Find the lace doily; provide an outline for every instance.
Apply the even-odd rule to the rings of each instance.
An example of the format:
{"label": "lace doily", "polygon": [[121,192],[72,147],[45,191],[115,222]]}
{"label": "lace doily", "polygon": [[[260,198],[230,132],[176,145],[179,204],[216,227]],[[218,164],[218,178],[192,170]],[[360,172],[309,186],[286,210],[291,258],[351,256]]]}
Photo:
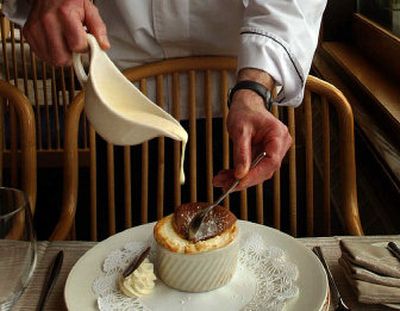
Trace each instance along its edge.
{"label": "lace doily", "polygon": [[[215,307],[216,302],[222,306],[217,310],[241,310],[245,311],[256,310],[282,310],[287,300],[297,296],[298,292],[296,281],[298,274],[297,267],[286,259],[285,253],[281,248],[267,246],[260,235],[256,233],[247,233],[241,235],[241,244],[238,267],[233,279],[225,286],[216,290],[204,293],[187,293],[174,290],[168,287],[159,280],[156,281],[156,285],[153,292],[149,295],[138,298],[129,298],[119,292],[117,282],[120,274],[129,264],[133,257],[138,255],[143,248],[154,243],[152,238],[145,242],[130,242],[121,249],[113,250],[103,262],[103,274],[94,280],[92,288],[97,297],[98,308],[102,311],[173,310],[205,310]],[[155,254],[153,250],[149,256],[150,261],[154,262]]]}

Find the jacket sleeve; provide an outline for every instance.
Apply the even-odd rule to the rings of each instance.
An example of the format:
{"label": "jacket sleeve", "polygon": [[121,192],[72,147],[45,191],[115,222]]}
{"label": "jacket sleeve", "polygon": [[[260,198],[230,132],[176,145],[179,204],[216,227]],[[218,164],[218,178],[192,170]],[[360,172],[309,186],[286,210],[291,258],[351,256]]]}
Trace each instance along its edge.
{"label": "jacket sleeve", "polygon": [[238,60],[238,69],[245,68],[256,68],[268,72],[276,82],[279,92],[276,99],[276,103],[281,105],[298,106],[302,101],[306,79],[311,67],[312,59],[317,45],[320,25],[322,17],[326,4],[326,0],[242,0],[245,6],[244,21],[241,30],[241,45]]}
{"label": "jacket sleeve", "polygon": [[31,5],[32,0],[5,0],[3,1],[2,10],[3,14],[9,19],[15,23],[21,26],[23,26],[25,23],[30,11]]}

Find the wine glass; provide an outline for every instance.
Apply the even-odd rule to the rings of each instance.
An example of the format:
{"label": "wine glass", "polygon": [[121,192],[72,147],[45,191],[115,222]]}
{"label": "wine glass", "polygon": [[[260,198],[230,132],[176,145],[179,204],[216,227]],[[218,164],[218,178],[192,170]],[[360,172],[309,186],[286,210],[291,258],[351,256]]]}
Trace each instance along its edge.
{"label": "wine glass", "polygon": [[17,189],[0,187],[0,311],[10,310],[14,304],[21,295],[26,287],[32,275],[36,265],[37,253],[36,239],[33,227],[32,218],[29,201],[25,193]]}

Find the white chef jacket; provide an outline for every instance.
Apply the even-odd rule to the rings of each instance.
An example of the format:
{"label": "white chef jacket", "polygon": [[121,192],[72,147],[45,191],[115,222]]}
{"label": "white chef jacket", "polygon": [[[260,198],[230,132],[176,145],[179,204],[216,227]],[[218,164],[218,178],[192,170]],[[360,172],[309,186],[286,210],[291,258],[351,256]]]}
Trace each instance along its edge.
{"label": "white chef jacket", "polygon": [[[281,90],[276,99],[276,104],[295,106],[299,105],[303,97],[305,83],[316,47],[322,15],[326,5],[326,0],[113,0],[97,0],[95,2],[106,25],[111,45],[108,54],[117,66],[122,69],[168,58],[180,57],[192,55],[232,55],[238,58],[238,70],[242,68],[256,68],[268,72],[274,79]],[[29,3],[35,0],[4,0],[3,11],[10,19],[22,25],[29,11]]]}

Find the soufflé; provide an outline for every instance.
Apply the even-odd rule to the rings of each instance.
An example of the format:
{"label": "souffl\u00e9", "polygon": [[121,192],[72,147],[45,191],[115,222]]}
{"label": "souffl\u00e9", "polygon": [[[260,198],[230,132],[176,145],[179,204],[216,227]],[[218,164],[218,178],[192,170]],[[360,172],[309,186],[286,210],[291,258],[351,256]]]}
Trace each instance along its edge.
{"label": "souffl\u00e9", "polygon": [[188,231],[191,220],[199,210],[209,205],[208,203],[186,203],[178,207],[173,214],[167,216],[158,221],[154,228],[154,237],[157,243],[156,270],[159,277],[164,283],[171,287],[182,291],[193,292],[209,291],[221,287],[230,281],[236,269],[239,245],[237,219],[233,213],[223,206],[217,206],[208,213],[201,228],[201,239],[194,241],[188,240]]}

